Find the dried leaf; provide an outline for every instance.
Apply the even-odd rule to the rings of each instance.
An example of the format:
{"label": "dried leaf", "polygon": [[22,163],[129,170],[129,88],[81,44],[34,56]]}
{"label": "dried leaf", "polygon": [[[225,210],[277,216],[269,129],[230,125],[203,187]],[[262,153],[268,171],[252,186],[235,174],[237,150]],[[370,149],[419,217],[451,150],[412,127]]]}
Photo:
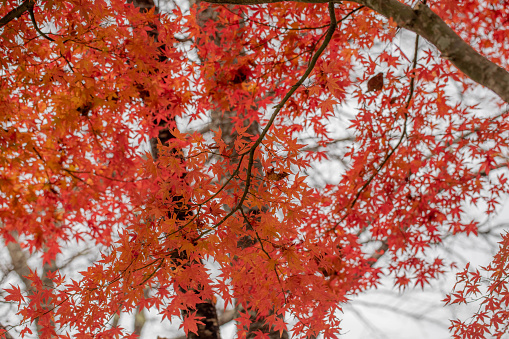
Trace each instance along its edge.
{"label": "dried leaf", "polygon": [[378,91],[379,91],[383,88],[384,84],[384,77],[382,72],[381,72],[376,75],[368,80],[367,87],[367,92]]}
{"label": "dried leaf", "polygon": [[290,174],[284,171],[279,173],[275,172],[275,169],[272,168],[267,171],[266,176],[267,179],[273,181],[277,181],[281,180],[285,178]]}

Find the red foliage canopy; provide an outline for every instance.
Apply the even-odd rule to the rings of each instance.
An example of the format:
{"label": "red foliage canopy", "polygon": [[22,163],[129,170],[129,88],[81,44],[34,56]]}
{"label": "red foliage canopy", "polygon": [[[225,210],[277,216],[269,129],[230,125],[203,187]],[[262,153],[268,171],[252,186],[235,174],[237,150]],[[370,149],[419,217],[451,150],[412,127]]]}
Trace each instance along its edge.
{"label": "red foliage canopy", "polygon": [[[53,286],[45,285],[36,271],[29,276],[33,286],[24,293],[17,285],[7,289],[7,301],[17,302],[24,325],[37,318],[41,336],[112,337],[126,332],[106,325],[115,312],[138,307],[156,309],[165,319],[184,314],[184,329],[195,333],[200,318],[191,312],[196,305],[219,297],[255,311],[282,334],[287,325],[277,316],[292,315],[294,335],[306,337],[320,333],[332,338],[341,331],[337,312],[350,297],[378,285],[382,275],[393,276],[396,287],[425,286],[446,270],[450,262],[429,255],[429,249],[440,245],[444,237],[460,233],[477,234],[477,223],[461,219],[466,204],[484,200],[492,213],[498,201],[509,190],[503,170],[507,165],[509,126],[504,105],[509,55],[509,6],[499,0],[433,0],[410,7],[415,1],[362,0],[325,3],[238,1],[238,5],[193,4],[189,11],[168,3],[166,9],[147,6],[142,11],[122,0],[66,1],[5,1],[0,9],[0,94],[0,232],[6,243],[18,241],[50,263],[73,242],[91,241],[106,247],[100,259],[81,272],[80,280],[69,280],[56,271],[46,274]],[[451,322],[455,337],[482,338],[488,333],[501,336],[508,328],[508,239],[505,235],[498,253],[485,271],[492,276],[475,323]],[[342,147],[345,167],[332,184],[316,188],[307,177],[314,166],[332,156],[328,149],[347,140],[352,144]],[[446,299],[448,303],[460,303],[480,293],[481,272],[466,270],[458,276],[458,290]],[[158,142],[155,160],[146,152],[146,137],[156,138],[166,131],[172,137]],[[467,98],[480,87],[477,81],[502,97]],[[332,123],[348,107],[355,107],[355,116],[336,127]],[[213,279],[202,261],[213,260],[221,272]],[[210,121],[209,128],[194,130],[185,127],[184,120],[191,126]],[[401,26],[419,34],[402,40]],[[249,325],[248,312],[240,314],[239,323]],[[349,133],[348,139],[337,133],[342,128]],[[460,36],[466,44],[455,43]]]}

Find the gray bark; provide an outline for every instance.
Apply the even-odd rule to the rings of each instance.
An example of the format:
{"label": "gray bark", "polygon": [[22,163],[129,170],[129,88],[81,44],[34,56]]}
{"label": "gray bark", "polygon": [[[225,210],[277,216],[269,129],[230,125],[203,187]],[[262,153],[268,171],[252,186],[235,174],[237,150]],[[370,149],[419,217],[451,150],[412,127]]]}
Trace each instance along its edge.
{"label": "gray bark", "polygon": [[26,276],[30,275],[30,270],[27,263],[27,258],[21,247],[18,243],[14,242],[8,242],[7,247],[11,260],[12,265],[14,270],[25,286],[25,290],[29,291],[31,287],[31,282]]}
{"label": "gray bark", "polygon": [[[34,292],[31,280],[26,277],[30,274],[30,267],[28,266],[26,254],[17,242],[9,242],[7,246],[14,272],[16,273],[23,283],[28,294],[32,294]],[[54,288],[53,281],[47,277],[48,273],[55,271],[57,268],[53,259],[50,263],[45,263],[43,266],[43,271],[41,277],[42,282],[44,287],[50,289]],[[45,304],[41,305],[44,310],[50,311],[53,307],[50,300]],[[42,332],[42,328],[37,318],[35,321],[38,334],[40,338]]]}

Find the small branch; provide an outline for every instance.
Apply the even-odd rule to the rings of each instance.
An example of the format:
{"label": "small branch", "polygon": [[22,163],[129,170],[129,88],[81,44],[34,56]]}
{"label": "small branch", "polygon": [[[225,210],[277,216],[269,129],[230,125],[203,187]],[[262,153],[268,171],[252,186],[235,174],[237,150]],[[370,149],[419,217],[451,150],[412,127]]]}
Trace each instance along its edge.
{"label": "small branch", "polygon": [[[290,1],[286,0],[207,0],[203,2],[205,2],[217,4],[221,4],[244,5],[256,5],[274,3],[286,2],[290,2]],[[322,3],[326,3],[329,1],[325,0],[293,0],[291,2],[310,3],[316,3],[314,4]]]}
{"label": "small branch", "polygon": [[[242,208],[240,208],[240,211],[244,219],[254,232],[255,234],[259,244],[262,251],[267,257],[270,261],[272,259],[270,255],[266,250],[263,244],[263,242],[255,228],[253,226],[248,218],[244,212]],[[281,291],[285,300],[285,303],[287,303],[286,293],[285,292],[282,285],[281,280],[277,271],[277,264],[275,264],[273,269],[281,288]]]}
{"label": "small branch", "polygon": [[413,8],[396,0],[350,0],[353,2],[364,5],[388,18],[391,18],[399,26],[414,32],[427,40],[437,48],[441,53],[442,58],[447,59],[462,72],[476,82],[490,89],[494,92],[499,95],[502,100],[509,103],[509,73],[503,68],[492,62],[478,52],[466,42],[446,23],[423,2],[419,0]]}
{"label": "small branch", "polygon": [[389,248],[387,241],[384,240],[377,250],[368,258],[369,265],[372,266],[384,255]]}
{"label": "small branch", "polygon": [[292,31],[313,30],[322,29],[328,27],[329,27],[329,24],[325,25],[314,27],[290,28],[292,27],[281,27],[265,23],[248,17],[244,17],[240,14],[242,14],[246,14],[244,12],[238,13],[237,13],[233,11],[227,6],[223,6],[223,8],[233,14],[238,16],[242,19],[246,19],[245,20],[244,22],[249,21],[259,25],[276,29],[286,31]]}
{"label": "small branch", "polygon": [[0,330],[6,331],[5,332],[1,334],[3,335],[5,339],[14,339],[13,337],[8,331],[7,327],[0,323]]}
{"label": "small branch", "polygon": [[43,32],[40,30],[35,19],[34,11],[33,10],[34,6],[32,4],[32,6],[28,8],[28,12],[29,12],[32,23],[33,24],[36,31],[42,36],[48,40],[54,42],[55,40],[48,36]]}
{"label": "small branch", "polygon": [[[349,208],[351,209],[354,207],[360,196],[364,191],[370,184],[388,162],[397,149],[398,149],[407,133],[408,109],[410,106],[414,94],[415,82],[415,72],[411,77],[409,88],[409,93],[405,107],[405,111],[404,115],[405,117],[403,125],[403,131],[397,143],[386,156],[382,162],[376,170],[358,191],[356,195]],[[415,44],[414,57],[412,64],[412,71],[416,70],[417,63],[418,49],[419,39],[419,35],[417,35],[415,40]],[[326,233],[333,231],[345,220],[348,215],[349,214],[345,214],[341,220],[332,228],[328,229]]]}
{"label": "small branch", "polygon": [[[355,141],[355,137],[353,136],[348,136],[346,137],[340,138],[333,140],[330,143],[329,141],[325,147],[324,145],[323,148],[325,148],[332,145],[339,143],[346,142],[351,142]],[[316,146],[308,146],[301,149],[301,151],[308,152],[315,152],[319,150],[319,149],[323,147],[319,145],[314,145]]]}
{"label": "small branch", "polygon": [[[406,317],[411,318],[417,321],[421,321],[422,320],[433,324],[437,326],[441,326],[442,327],[447,328],[447,324],[442,322],[438,319],[432,318],[427,316],[426,313],[421,313],[421,314],[403,310],[403,309],[396,307],[383,303],[372,302],[372,301],[355,300],[351,303],[366,307],[371,310],[374,308],[378,308],[392,312],[396,314],[405,316]],[[433,312],[429,312],[429,314],[433,314]]]}

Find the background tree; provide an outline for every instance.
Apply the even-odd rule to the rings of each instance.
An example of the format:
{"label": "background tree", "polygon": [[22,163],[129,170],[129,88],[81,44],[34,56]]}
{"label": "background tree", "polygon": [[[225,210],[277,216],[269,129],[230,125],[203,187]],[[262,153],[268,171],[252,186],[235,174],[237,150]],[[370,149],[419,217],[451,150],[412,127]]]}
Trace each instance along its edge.
{"label": "background tree", "polygon": [[[508,192],[503,172],[507,162],[507,129],[505,103],[509,101],[507,64],[507,7],[501,1],[433,2],[359,1],[263,4],[267,1],[238,1],[239,6],[193,5],[188,13],[175,4],[160,12],[149,2],[135,2],[143,11],[119,0],[107,2],[8,2],[3,6],[0,110],[1,183],[0,208],[2,238],[41,255],[43,265],[51,268],[56,257],[71,240],[90,241],[105,246],[100,259],[88,266],[79,279],[69,280],[53,269],[25,274],[25,294],[16,286],[8,287],[6,300],[18,303],[23,326],[36,319],[40,337],[61,335],[110,337],[124,333],[121,328],[108,325],[119,311],[155,309],[166,319],[182,315],[185,332],[197,334],[218,322],[199,311],[219,297],[238,306],[239,336],[284,334],[291,321],[294,335],[333,337],[341,331],[337,312],[350,297],[379,285],[382,276],[391,277],[396,287],[425,286],[444,273],[450,262],[429,253],[449,236],[478,233],[477,221],[461,218],[465,205],[485,201],[487,213],[493,213],[499,198]],[[451,329],[456,336],[479,337],[506,332],[505,304],[506,242],[502,243],[492,265],[485,268],[492,279],[474,323],[453,322]],[[337,183],[315,189],[305,177],[315,163],[328,159],[324,147],[352,140],[342,155],[346,166]],[[446,302],[461,303],[480,292],[481,273],[465,271],[457,277],[463,285]],[[476,90],[479,83],[499,95],[485,102],[458,101],[449,95],[451,81],[462,83],[461,94]],[[329,121],[349,104],[357,109],[356,115],[349,121],[347,138],[343,129],[329,127]],[[212,127],[195,133],[177,124],[182,117],[193,123],[212,119]],[[416,32],[411,50],[396,41],[400,27]],[[149,135],[153,142],[154,161],[139,148]],[[221,274],[213,280],[203,261],[213,259]],[[435,46],[421,45],[420,35]],[[490,104],[490,114],[478,108]]]}

